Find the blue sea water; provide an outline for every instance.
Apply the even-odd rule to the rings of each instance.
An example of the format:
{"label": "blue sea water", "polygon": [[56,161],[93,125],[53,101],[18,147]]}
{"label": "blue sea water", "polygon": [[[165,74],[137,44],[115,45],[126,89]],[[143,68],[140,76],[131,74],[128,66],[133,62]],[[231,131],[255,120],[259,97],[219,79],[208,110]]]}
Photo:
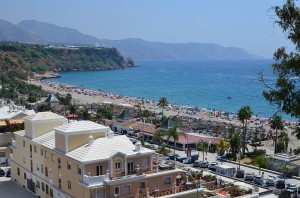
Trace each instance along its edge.
{"label": "blue sea water", "polygon": [[[195,106],[208,109],[218,109],[230,112],[237,112],[240,107],[247,105],[251,106],[255,115],[270,117],[277,111],[262,97],[262,92],[266,89],[259,80],[259,72],[263,71],[268,80],[273,80],[277,78],[272,74],[271,64],[273,60],[261,60],[209,61],[150,60],[145,61],[136,61],[137,67],[121,70],[96,71],[74,72],[62,72],[60,79],[50,79],[50,81],[81,86],[94,89],[100,89],[107,92],[116,93],[129,96],[134,96],[157,100],[161,97],[167,97],[171,103],[176,103]],[[290,117],[282,115],[286,118]]]}

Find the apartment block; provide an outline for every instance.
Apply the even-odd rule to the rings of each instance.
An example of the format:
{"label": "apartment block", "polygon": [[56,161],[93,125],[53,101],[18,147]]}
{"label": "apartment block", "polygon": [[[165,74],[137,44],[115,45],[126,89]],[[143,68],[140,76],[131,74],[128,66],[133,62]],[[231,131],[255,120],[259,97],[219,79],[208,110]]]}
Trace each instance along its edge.
{"label": "apartment block", "polygon": [[143,197],[158,194],[162,191],[173,190],[176,182],[176,177],[180,170],[174,169],[162,171],[153,163],[154,151],[142,147],[140,143],[134,144],[124,135],[116,136],[108,127],[89,121],[77,121],[68,123],[66,118],[50,112],[41,112],[24,118],[25,130],[15,132],[15,138],[12,142],[12,153],[10,159],[12,180],[40,197],[70,198],[68,197],[89,198],[132,197]]}

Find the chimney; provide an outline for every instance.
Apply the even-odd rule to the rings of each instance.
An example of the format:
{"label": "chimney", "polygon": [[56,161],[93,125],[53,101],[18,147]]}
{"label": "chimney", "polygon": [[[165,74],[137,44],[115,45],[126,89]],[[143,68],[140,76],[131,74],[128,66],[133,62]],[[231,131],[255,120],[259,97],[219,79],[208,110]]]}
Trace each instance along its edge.
{"label": "chimney", "polygon": [[135,145],[135,149],[137,152],[141,152],[140,151],[142,147],[141,143],[139,142],[138,141]]}
{"label": "chimney", "polygon": [[91,134],[88,139],[89,145],[92,145],[94,140],[93,136]]}
{"label": "chimney", "polygon": [[114,132],[110,130],[110,131],[107,132],[107,138],[112,139],[114,136]]}

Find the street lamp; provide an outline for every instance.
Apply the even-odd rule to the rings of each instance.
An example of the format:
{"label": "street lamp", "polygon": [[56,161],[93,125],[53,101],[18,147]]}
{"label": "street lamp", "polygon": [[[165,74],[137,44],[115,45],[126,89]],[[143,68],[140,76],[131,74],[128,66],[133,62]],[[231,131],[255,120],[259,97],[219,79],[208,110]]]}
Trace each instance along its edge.
{"label": "street lamp", "polygon": [[239,171],[240,169],[240,163],[241,153],[239,153],[241,152],[237,153],[237,157],[239,161]]}

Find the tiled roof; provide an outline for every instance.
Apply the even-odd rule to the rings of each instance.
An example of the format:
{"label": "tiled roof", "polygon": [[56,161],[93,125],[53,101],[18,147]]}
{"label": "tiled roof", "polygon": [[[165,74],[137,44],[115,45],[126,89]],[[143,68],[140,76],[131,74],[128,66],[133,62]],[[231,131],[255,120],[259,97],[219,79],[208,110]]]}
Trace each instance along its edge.
{"label": "tiled roof", "polygon": [[[106,160],[117,153],[123,153],[130,156],[131,155],[135,155],[138,153],[135,149],[135,145],[129,140],[129,138],[124,135],[120,136],[115,136],[112,138],[98,138],[94,140],[92,145],[86,144],[67,153],[66,156],[82,162],[90,162],[100,160]],[[142,153],[147,154],[155,153],[155,152],[151,150],[143,147],[139,153],[144,154]]]}
{"label": "tiled roof", "polygon": [[87,121],[74,121],[69,123],[53,128],[58,131],[60,131],[65,133],[69,133],[83,131],[101,130],[109,129],[110,131],[109,127],[104,126],[96,123],[95,122]]}
{"label": "tiled roof", "polygon": [[24,117],[24,119],[33,121],[38,120],[44,120],[59,119],[66,119],[66,118],[57,114],[50,112],[39,112],[39,113]]}
{"label": "tiled roof", "polygon": [[42,145],[50,149],[54,150],[55,148],[55,134],[54,130],[51,131],[45,134],[33,139],[33,141]]}

